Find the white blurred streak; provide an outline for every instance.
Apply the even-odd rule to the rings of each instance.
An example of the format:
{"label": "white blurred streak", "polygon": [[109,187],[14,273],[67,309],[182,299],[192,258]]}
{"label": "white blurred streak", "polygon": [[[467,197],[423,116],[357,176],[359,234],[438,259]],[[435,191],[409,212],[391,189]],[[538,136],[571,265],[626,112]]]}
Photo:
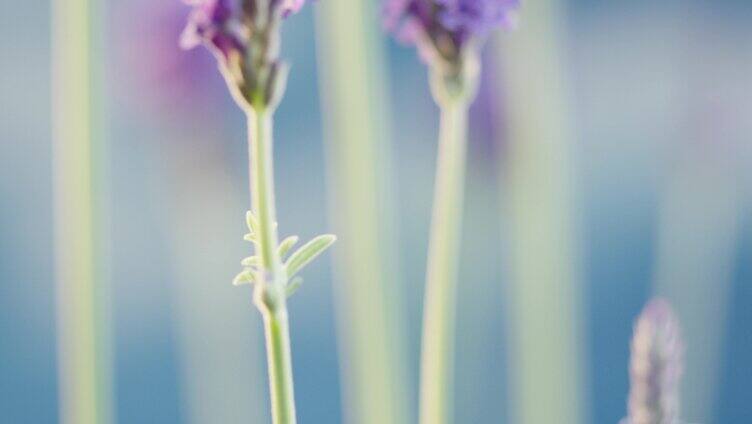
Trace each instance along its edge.
{"label": "white blurred streak", "polygon": [[506,344],[510,354],[511,422],[522,424],[556,423],[577,424],[587,422],[587,411],[583,385],[587,342],[582,326],[582,287],[580,273],[581,246],[576,236],[576,193],[567,87],[561,60],[563,31],[558,0],[525,2],[520,28],[511,34],[501,34],[497,49],[499,66],[502,70],[500,95],[504,96],[508,131],[508,145],[502,165],[502,185],[507,201],[503,226],[509,234],[511,277],[505,302],[510,311],[508,317],[510,337]]}
{"label": "white blurred streak", "polygon": [[694,52],[686,57],[687,87],[683,136],[674,142],[670,171],[661,203],[656,272],[656,291],[674,304],[683,326],[686,340],[686,369],[683,384],[683,419],[693,422],[713,422],[715,409],[719,398],[719,374],[722,368],[728,305],[736,260],[742,210],[744,169],[750,166],[749,153],[752,131],[752,43],[725,20],[711,19],[711,14],[700,11],[689,21],[687,31]]}
{"label": "white blurred streak", "polygon": [[656,284],[658,293],[670,300],[677,310],[684,329],[687,347],[685,376],[683,386],[684,419],[701,422],[712,422],[712,407],[717,398],[715,391],[720,364],[728,296],[735,256],[739,214],[739,190],[737,179],[729,169],[729,163],[695,153],[694,158],[685,158],[666,189],[660,214]]}
{"label": "white blurred streak", "polygon": [[682,76],[681,55],[687,48],[681,24],[686,18],[678,15],[669,4],[655,4],[649,8],[635,7],[630,9],[595,13],[591,19],[581,19],[575,28],[571,51],[577,71],[572,75],[576,83],[579,119],[582,123],[581,152],[586,159],[582,163],[585,189],[591,191],[586,196],[597,198],[599,208],[614,202],[623,202],[630,212],[641,210],[654,191],[656,182],[663,174],[663,149],[675,137],[677,117],[683,112],[677,106],[683,101],[682,94],[687,85]]}
{"label": "white blurred streak", "polygon": [[171,175],[173,175],[170,218],[175,277],[173,282],[180,369],[179,377],[184,415],[187,423],[261,423],[268,420],[266,382],[263,366],[259,318],[251,302],[250,287],[233,287],[231,283],[233,277],[240,268],[240,260],[252,253],[250,245],[241,241],[244,231],[244,212],[247,208],[247,195],[227,173],[218,148],[206,148],[207,141],[196,141],[195,134],[182,138],[181,145],[167,146]]}

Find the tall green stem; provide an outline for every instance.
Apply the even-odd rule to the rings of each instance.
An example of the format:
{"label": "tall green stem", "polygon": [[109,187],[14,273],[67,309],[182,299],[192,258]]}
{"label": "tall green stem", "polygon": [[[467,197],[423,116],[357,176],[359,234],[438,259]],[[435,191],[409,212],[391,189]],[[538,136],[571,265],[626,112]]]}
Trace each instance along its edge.
{"label": "tall green stem", "polygon": [[251,181],[251,192],[253,207],[259,222],[259,249],[263,268],[272,274],[275,283],[283,280],[281,270],[281,261],[276,252],[278,241],[276,226],[276,213],[274,191],[273,172],[273,117],[270,111],[258,108],[257,111],[248,111],[249,147],[249,154]]}
{"label": "tall green stem", "polygon": [[111,381],[109,357],[109,328],[106,275],[106,244],[101,232],[105,228],[102,195],[104,165],[102,160],[105,147],[101,125],[102,104],[98,102],[101,50],[97,36],[101,2],[93,0],[58,0],[52,2],[53,46],[52,71],[53,101],[53,148],[56,280],[57,284],[58,361],[60,406],[59,421],[64,424],[105,424],[111,422]]}
{"label": "tall green stem", "polygon": [[248,111],[249,147],[252,203],[255,214],[258,219],[258,248],[262,266],[257,279],[258,283],[254,293],[254,300],[263,317],[266,342],[272,415],[274,424],[295,424],[296,420],[290,342],[286,295],[287,276],[277,251],[278,241],[276,226],[273,175],[273,125],[272,112],[261,107]]}
{"label": "tall green stem", "polygon": [[517,424],[534,424],[543,423],[572,424],[588,422],[584,385],[587,338],[583,326],[581,254],[577,225],[577,180],[565,69],[561,55],[564,36],[564,2],[560,0],[543,0],[527,3],[525,25],[498,40],[496,57],[503,76],[497,94],[505,101],[503,120],[508,123],[506,133],[502,135],[507,144],[501,162],[500,185],[504,191],[504,237],[509,239],[509,282],[504,285],[507,302],[508,360],[510,364],[509,410],[511,421]]}
{"label": "tall green stem", "polygon": [[340,375],[344,422],[363,424],[406,424],[414,421],[407,406],[411,388],[405,371],[406,339],[401,325],[403,312],[402,298],[393,294],[402,289],[399,273],[393,216],[393,188],[389,177],[391,164],[391,120],[387,111],[388,99],[384,44],[377,18],[379,5],[372,0],[327,0],[316,5],[320,88],[324,126],[331,214],[340,247],[335,257],[333,293],[335,301],[338,345],[340,353]]}
{"label": "tall green stem", "polygon": [[420,396],[420,423],[425,424],[440,424],[451,422],[454,348],[455,316],[461,228],[465,165],[468,104],[464,101],[454,99],[441,102],[441,126],[435,185],[434,206],[428,257],[427,279],[424,310],[421,381]]}

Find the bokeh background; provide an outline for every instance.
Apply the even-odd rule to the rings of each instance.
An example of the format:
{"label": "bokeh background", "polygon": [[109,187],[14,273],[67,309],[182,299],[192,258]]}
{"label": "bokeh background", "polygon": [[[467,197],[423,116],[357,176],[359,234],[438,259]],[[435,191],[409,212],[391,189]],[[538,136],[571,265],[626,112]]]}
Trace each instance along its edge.
{"label": "bokeh background", "polygon": [[[573,342],[579,351],[582,422],[615,423],[626,413],[629,344],[633,319],[653,292],[673,301],[685,326],[688,368],[684,394],[687,423],[752,423],[752,154],[752,4],[748,0],[616,1],[571,0],[558,3],[556,46],[564,98],[568,154],[559,158],[568,178],[566,204],[571,206],[571,259],[577,263],[576,283],[559,289],[575,300],[581,330]],[[229,284],[250,247],[242,242],[244,213],[249,203],[244,118],[228,96],[210,55],[202,50],[180,52],[176,43],[188,9],[175,0],[106,1],[99,59],[103,72],[101,114],[105,119],[105,230],[110,279],[108,284],[112,347],[113,415],[120,423],[267,422],[266,382],[260,320],[250,301],[250,289]],[[58,421],[58,387],[51,109],[52,51],[50,3],[30,0],[2,8],[0,25],[0,421],[6,423],[49,423]],[[512,306],[514,227],[525,223],[508,216],[520,174],[506,172],[514,168],[511,110],[526,90],[512,85],[504,51],[515,35],[500,34],[487,47],[481,95],[473,106],[459,308],[456,423],[515,423],[515,362],[510,360],[514,331],[526,331],[509,311]],[[378,163],[388,187],[381,224],[391,233],[388,301],[400,312],[396,323],[404,339],[405,403],[414,422],[423,282],[436,148],[437,112],[427,89],[426,72],[413,51],[383,36],[377,41],[385,53],[382,80],[388,121],[380,123],[389,158]],[[316,5],[289,19],[285,29],[284,55],[293,66],[287,94],[276,116],[276,155],[279,222],[282,233],[310,237],[332,229],[338,199],[325,146],[321,97],[322,37],[316,37]],[[298,411],[302,423],[342,423],[342,350],[337,343],[338,318],[331,254],[306,271],[306,284],[290,303]],[[523,6],[520,28],[538,15],[526,16]],[[534,88],[537,68],[526,69]],[[378,16],[366,22],[378,31]],[[534,263],[536,250],[523,252]]]}

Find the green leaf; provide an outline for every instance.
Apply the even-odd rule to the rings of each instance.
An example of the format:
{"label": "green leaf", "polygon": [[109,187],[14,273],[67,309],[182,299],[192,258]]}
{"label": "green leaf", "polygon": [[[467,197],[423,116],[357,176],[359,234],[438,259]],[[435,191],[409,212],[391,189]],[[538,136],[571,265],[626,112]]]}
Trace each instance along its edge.
{"label": "green leaf", "polygon": [[288,298],[298,291],[297,290],[302,286],[303,280],[301,277],[294,277],[290,282],[286,288],[286,294]]}
{"label": "green leaf", "polygon": [[298,241],[300,239],[296,236],[289,236],[283,240],[280,244],[278,248],[278,254],[280,258],[283,258]]}
{"label": "green leaf", "polygon": [[233,285],[238,286],[246,284],[251,284],[255,283],[255,277],[253,271],[250,269],[246,269],[240,273],[235,277],[233,281]]}
{"label": "green leaf", "polygon": [[336,236],[332,235],[322,235],[315,238],[304,245],[292,255],[285,263],[288,278],[292,277],[296,274],[336,241]]}
{"label": "green leaf", "polygon": [[249,229],[252,235],[254,235],[258,233],[259,224],[258,220],[255,216],[252,211],[247,211],[246,216],[246,222]]}
{"label": "green leaf", "polygon": [[245,267],[252,267],[257,266],[260,262],[260,257],[256,256],[252,256],[246,258],[242,260],[241,264]]}

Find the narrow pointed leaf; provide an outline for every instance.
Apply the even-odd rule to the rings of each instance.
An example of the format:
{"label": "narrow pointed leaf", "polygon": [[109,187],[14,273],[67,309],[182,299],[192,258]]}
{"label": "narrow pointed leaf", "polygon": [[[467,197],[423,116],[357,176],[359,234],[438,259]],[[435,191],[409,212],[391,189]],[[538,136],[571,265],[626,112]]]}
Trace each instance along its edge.
{"label": "narrow pointed leaf", "polygon": [[252,235],[258,233],[259,224],[257,219],[254,214],[250,211],[249,210],[246,214],[246,219],[247,225]]}
{"label": "narrow pointed leaf", "polygon": [[315,238],[304,245],[298,250],[285,262],[288,278],[292,277],[330,246],[336,241],[336,236],[332,235],[322,235]]}
{"label": "narrow pointed leaf", "polygon": [[294,277],[290,282],[286,288],[286,294],[288,298],[298,291],[297,290],[302,286],[303,280],[301,277]]}
{"label": "narrow pointed leaf", "polygon": [[258,266],[260,259],[258,256],[252,256],[246,258],[242,260],[241,264],[245,267],[249,267]]}
{"label": "narrow pointed leaf", "polygon": [[235,277],[233,281],[233,285],[238,286],[245,284],[251,284],[255,283],[255,278],[252,270],[246,269],[240,273]]}
{"label": "narrow pointed leaf", "polygon": [[279,246],[278,251],[279,258],[283,258],[298,241],[300,239],[296,236],[289,236],[282,241]]}

